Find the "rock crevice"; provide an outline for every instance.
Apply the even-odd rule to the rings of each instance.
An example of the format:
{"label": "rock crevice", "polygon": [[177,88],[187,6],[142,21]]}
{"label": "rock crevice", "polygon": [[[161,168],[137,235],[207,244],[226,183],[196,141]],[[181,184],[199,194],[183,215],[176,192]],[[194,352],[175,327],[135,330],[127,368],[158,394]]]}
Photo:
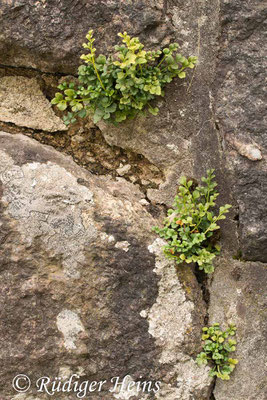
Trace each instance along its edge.
{"label": "rock crevice", "polygon": [[[44,0],[3,1],[0,13],[0,125],[0,157],[1,255],[0,270],[2,286],[0,294],[2,321],[0,336],[4,344],[0,352],[3,368],[0,384],[0,398],[6,400],[45,400],[45,395],[31,392],[17,396],[9,385],[17,371],[28,371],[33,382],[45,373],[52,377],[80,372],[81,377],[98,380],[129,374],[129,382],[137,380],[139,376],[163,382],[158,394],[118,392],[111,396],[118,399],[215,400],[264,400],[264,390],[265,290],[267,256],[266,213],[267,182],[264,80],[264,33],[266,6],[257,0],[244,3],[240,0],[192,1],[124,1]],[[117,41],[117,33],[126,30],[131,36],[138,36],[148,49],[162,48],[171,42],[178,42],[184,55],[198,55],[198,66],[187,79],[175,81],[166,88],[165,97],[156,102],[160,110],[158,117],[147,116],[113,127],[101,124],[96,128],[89,119],[66,129],[61,120],[61,113],[49,104],[58,84],[66,75],[75,76],[85,35],[90,28],[94,29],[97,49],[106,55]],[[215,168],[220,195],[219,204],[233,204],[229,216],[221,225],[222,254],[217,260],[213,277],[208,279],[187,266],[178,268],[162,255],[162,243],[151,231],[152,226],[159,224],[173,201],[182,174],[200,181],[208,168]],[[201,326],[214,322],[237,324],[237,356],[239,363],[229,382],[210,380],[207,369],[197,369],[194,359],[201,347]],[[105,389],[100,395],[93,393],[92,400],[112,399]],[[58,399],[73,400],[73,395],[60,394]]]}

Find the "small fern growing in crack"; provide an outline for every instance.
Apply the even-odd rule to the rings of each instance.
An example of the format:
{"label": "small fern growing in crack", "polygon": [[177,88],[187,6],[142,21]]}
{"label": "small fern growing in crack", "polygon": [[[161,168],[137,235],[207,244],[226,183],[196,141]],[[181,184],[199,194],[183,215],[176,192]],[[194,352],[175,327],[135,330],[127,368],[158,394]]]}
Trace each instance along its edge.
{"label": "small fern growing in crack", "polygon": [[57,106],[61,111],[68,111],[63,118],[66,125],[76,121],[77,116],[82,118],[91,114],[95,123],[103,120],[117,124],[127,119],[132,119],[146,108],[151,114],[156,115],[159,111],[157,107],[152,107],[150,102],[158,96],[164,96],[163,88],[176,77],[183,79],[186,75],[185,69],[193,69],[198,58],[191,56],[187,58],[176,52],[179,46],[175,42],[162,50],[152,51],[147,51],[137,37],[131,38],[126,32],[117,34],[122,40],[122,44],[114,46],[114,55],[105,56],[101,54],[96,57],[96,49],[94,45],[93,31],[91,29],[86,36],[87,42],[82,45],[89,52],[80,57],[85,63],[78,68],[80,85],[64,82],[57,87],[62,91],[57,92],[51,102]]}
{"label": "small fern growing in crack", "polygon": [[176,259],[177,265],[184,262],[189,263],[197,263],[200,270],[204,270],[207,273],[211,273],[215,270],[212,263],[215,256],[221,251],[216,239],[215,231],[220,229],[218,221],[226,218],[225,215],[232,206],[227,204],[219,208],[219,213],[216,215],[214,211],[216,200],[219,194],[216,190],[217,183],[214,180],[214,169],[207,170],[207,177],[202,177],[202,185],[195,186],[192,180],[188,180],[183,176],[180,181],[179,190],[174,202],[173,208],[168,210],[168,217],[164,220],[164,228],[154,227],[154,231],[167,241],[167,245],[164,248],[164,252],[167,257]]}
{"label": "small fern growing in crack", "polygon": [[230,353],[236,351],[236,340],[230,338],[236,335],[236,328],[234,324],[230,324],[228,328],[224,331],[220,330],[220,324],[216,323],[209,327],[205,327],[202,329],[203,351],[197,355],[196,361],[199,366],[206,365],[210,362],[214,365],[210,371],[209,375],[213,377],[215,376],[223,380],[229,380],[231,376],[229,376],[234,369],[239,360],[230,358]]}

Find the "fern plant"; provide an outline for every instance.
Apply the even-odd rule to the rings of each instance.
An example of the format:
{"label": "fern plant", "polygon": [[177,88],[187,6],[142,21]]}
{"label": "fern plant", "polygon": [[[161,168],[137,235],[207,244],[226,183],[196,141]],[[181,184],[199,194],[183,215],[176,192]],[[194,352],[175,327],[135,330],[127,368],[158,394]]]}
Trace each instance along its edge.
{"label": "fern plant", "polygon": [[78,116],[82,118],[91,114],[95,123],[103,120],[116,124],[129,118],[133,118],[145,108],[155,116],[158,112],[158,107],[151,107],[151,101],[157,96],[164,96],[163,88],[176,77],[183,79],[186,75],[185,69],[193,69],[198,58],[190,56],[188,59],[177,53],[178,44],[174,43],[162,50],[152,51],[147,51],[137,37],[131,38],[126,32],[117,34],[122,40],[122,44],[114,46],[114,54],[107,57],[101,54],[96,57],[96,49],[94,43],[93,31],[91,29],[86,36],[87,42],[82,45],[89,52],[80,56],[84,63],[78,69],[79,85],[65,82],[57,86],[61,91],[56,93],[51,103],[56,105],[61,111],[68,111],[63,118],[66,125],[75,122]]}
{"label": "fern plant", "polygon": [[239,360],[230,358],[230,353],[236,351],[236,340],[230,338],[236,335],[236,328],[234,324],[230,324],[228,328],[224,331],[220,330],[220,324],[216,323],[209,327],[205,327],[202,329],[203,351],[198,354],[196,361],[199,366],[208,364],[209,362],[213,364],[213,366],[209,373],[209,375],[213,377],[215,376],[223,380],[229,380],[231,376],[229,376],[234,369]]}
{"label": "fern plant", "polygon": [[193,180],[188,180],[183,176],[180,181],[179,190],[174,202],[173,208],[168,210],[168,217],[165,219],[163,228],[155,227],[154,231],[167,241],[167,245],[164,248],[164,252],[167,257],[174,258],[178,264],[185,262],[188,263],[197,263],[200,270],[204,270],[207,273],[211,273],[215,270],[212,263],[215,256],[221,251],[216,239],[215,231],[219,229],[218,221],[226,218],[225,215],[232,206],[227,204],[219,208],[219,213],[216,215],[214,211],[216,200],[219,194],[216,190],[217,183],[214,180],[214,169],[207,170],[207,177],[202,177],[202,181],[203,185],[194,185]]}

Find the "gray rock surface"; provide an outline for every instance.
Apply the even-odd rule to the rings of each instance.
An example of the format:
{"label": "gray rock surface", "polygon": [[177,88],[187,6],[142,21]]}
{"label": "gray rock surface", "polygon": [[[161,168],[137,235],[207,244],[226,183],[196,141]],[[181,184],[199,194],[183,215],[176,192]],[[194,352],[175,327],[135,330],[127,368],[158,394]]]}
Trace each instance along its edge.
{"label": "gray rock surface", "polygon": [[[175,80],[165,89],[165,97],[156,102],[160,110],[158,117],[147,116],[122,124],[117,128],[112,128],[101,123],[99,126],[108,143],[131,149],[142,154],[163,171],[165,179],[158,189],[148,189],[148,198],[155,203],[162,203],[171,206],[176,193],[178,182],[181,175],[194,176],[198,179],[204,174],[207,168],[216,166],[219,179],[221,164],[218,138],[214,124],[214,120],[212,112],[211,86],[215,73],[215,67],[214,60],[216,56],[217,48],[216,38],[219,26],[218,2],[186,2],[172,1],[166,3],[167,12],[174,28],[172,35],[172,41],[178,41],[181,45],[181,52],[187,56],[192,55],[199,56],[198,64],[193,73],[189,73],[186,80]],[[229,198],[229,193],[225,196]]]}
{"label": "gray rock surface", "polygon": [[259,262],[243,262],[226,259],[220,259],[217,263],[217,267],[215,271],[210,291],[211,292],[209,314],[211,323],[219,322],[225,327],[230,323],[235,323],[237,327],[237,349],[233,356],[239,360],[239,362],[229,381],[225,382],[217,379],[214,394],[216,400],[242,400],[246,399],[251,400],[265,400],[267,380],[266,375],[267,324],[267,269],[266,265]]}
{"label": "gray rock surface", "polygon": [[[220,200],[233,204],[232,214],[239,222],[240,248],[244,259],[266,262],[267,258],[266,213],[267,180],[266,149],[265,74],[266,66],[264,60],[265,44],[264,31],[266,12],[264,5],[256,0],[246,4],[227,0],[208,4],[201,3],[196,8],[190,2],[178,9],[174,2],[168,4],[168,10],[176,27],[173,38],[179,39],[179,32],[187,33],[182,50],[199,56],[199,62],[193,76],[186,82],[180,81],[170,85],[163,100],[158,103],[160,110],[159,116],[138,119],[133,122],[123,124],[117,129],[100,124],[100,128],[108,142],[141,153],[163,171],[166,180],[156,189],[148,189],[148,197],[152,201],[170,206],[176,190],[179,177],[183,174],[200,178],[208,167],[216,168],[217,179],[222,193]],[[230,242],[239,246],[234,223],[228,222],[229,247],[233,249]],[[219,63],[215,62],[219,43],[220,49],[218,53]],[[221,27],[221,34],[216,43],[215,39]],[[198,20],[198,29],[194,24]]]}
{"label": "gray rock surface", "polygon": [[51,72],[61,72],[74,73],[79,63],[79,57],[82,53],[82,44],[89,29],[94,29],[98,48],[104,52],[111,49],[111,45],[117,42],[117,33],[125,30],[134,35],[141,34],[142,39],[153,45],[168,42],[168,36],[173,27],[168,23],[164,1],[160,0],[139,1],[109,0],[105,1],[93,0],[86,1],[82,0],[52,0],[44,0],[40,1],[30,0],[13,0],[11,1],[1,1],[0,22],[1,31],[0,42],[0,63],[5,65],[21,67],[29,67]]}
{"label": "gray rock surface", "polygon": [[[199,348],[200,342],[199,334],[206,312],[200,289],[190,268],[177,276],[174,265],[166,261],[159,246],[153,245],[154,237],[150,229],[156,223],[139,201],[145,196],[133,185],[122,179],[114,181],[107,177],[97,178],[78,166],[68,157],[23,135],[13,135],[1,132],[0,137],[1,227],[1,320],[6,322],[0,329],[0,337],[6,345],[1,347],[0,358],[2,369],[0,384],[1,399],[15,399],[11,386],[6,384],[18,373],[26,373],[34,383],[41,376],[59,377],[69,369],[71,374],[80,372],[88,379],[100,380],[129,374],[134,381],[141,376],[162,381],[162,393],[157,394],[155,398],[175,399],[178,392],[180,400],[190,400],[192,395],[198,400],[209,394],[211,383],[206,370],[200,373],[194,362],[194,355]],[[110,399],[111,395],[104,392],[99,395],[92,394],[93,399]],[[129,398],[117,392],[112,398]],[[175,312],[170,314],[170,305]],[[138,399],[145,398],[138,394]],[[189,381],[195,382],[188,386]]]}
{"label": "gray rock surface", "polygon": [[216,109],[216,116],[221,135],[224,140],[226,149],[226,165],[233,178],[233,185],[232,189],[239,206],[240,244],[243,257],[248,260],[267,262],[267,236],[266,232],[267,218],[266,208],[267,196],[267,173],[266,156],[267,152],[266,115],[266,102],[265,79],[267,65],[265,56],[266,52],[266,22],[267,8],[263,1],[253,0],[249,2],[222,0],[221,5],[221,16],[222,30],[219,44],[221,49],[219,53],[217,76],[215,87],[217,94],[215,103]]}
{"label": "gray rock surface", "polygon": [[[266,67],[264,63],[264,32],[266,13],[264,2],[252,1],[245,5],[242,1],[235,2],[227,0],[212,2],[153,1],[145,2],[141,0],[135,3],[122,1],[64,1],[15,1],[2,3],[0,18],[1,33],[0,42],[1,63],[5,65],[31,67],[54,72],[75,72],[79,62],[80,46],[89,27],[95,29],[99,51],[109,51],[117,39],[116,34],[123,29],[137,35],[149,46],[160,46],[177,39],[186,55],[193,54],[199,56],[199,65],[187,82],[179,81],[169,87],[166,92],[166,97],[160,103],[160,116],[128,124],[116,131],[102,128],[107,141],[143,154],[163,170],[165,178],[158,190],[150,189],[147,196],[153,201],[170,205],[181,174],[193,175],[199,178],[208,167],[216,167],[220,185],[225,188],[222,200],[236,204],[239,210],[240,246],[245,259],[265,262],[267,258],[266,249],[267,238],[264,227],[267,221],[264,206],[266,195],[266,141],[264,109],[264,74]],[[230,242],[237,241],[233,225],[227,230],[232,232]],[[13,121],[15,117],[9,115],[6,120]]]}
{"label": "gray rock surface", "polygon": [[52,132],[57,131],[65,131],[66,127],[60,118],[54,114],[54,112],[50,103],[45,97],[36,79],[34,78],[30,79],[22,76],[8,76],[0,78],[0,122],[12,123],[18,126],[39,130]]}
{"label": "gray rock surface", "polygon": [[[169,376],[172,376],[173,381],[172,385],[166,382],[163,383],[161,390],[155,397],[161,399],[165,398],[171,400],[189,398],[209,399],[212,386],[208,387],[207,382],[212,382],[212,380],[208,375],[209,369],[206,367],[200,370],[196,364],[194,359],[180,349],[191,348],[186,339],[188,332],[194,332],[194,328],[193,317],[197,317],[198,310],[201,314],[201,302],[199,305],[199,289],[194,284],[194,295],[190,302],[186,300],[186,291],[183,290],[182,269],[180,267],[180,279],[177,279],[177,270],[174,262],[167,260],[162,251],[162,248],[165,243],[162,239],[157,239],[149,246],[149,250],[156,255],[156,266],[154,271],[160,277],[158,297],[151,309],[146,312],[149,325],[149,333],[156,339],[156,343],[162,348],[160,359],[160,363],[170,365]],[[189,268],[185,267],[184,272],[191,278],[189,282],[193,283]],[[200,307],[197,311],[196,307],[196,303]],[[198,327],[195,335],[199,335]],[[175,340],[174,340],[172,332],[175,332]]]}
{"label": "gray rock surface", "polygon": [[[209,400],[212,386],[206,370],[198,370],[193,360],[200,348],[200,333],[206,314],[201,285],[209,304],[210,322],[236,322],[238,329],[237,367],[229,382],[216,381],[214,393],[216,400],[265,400],[264,367],[266,326],[264,320],[267,248],[267,200],[264,59],[266,8],[263,1],[217,0],[212,2],[187,0],[148,1],[44,0],[2,0],[0,11],[0,64],[11,68],[1,68],[1,75],[26,75],[0,78],[0,123],[12,132],[22,131],[73,155],[75,160],[88,168],[86,157],[95,164],[94,174],[116,173],[122,177],[113,180],[108,176],[97,177],[75,164],[72,159],[21,135],[14,136],[4,133],[0,134],[0,179],[1,229],[0,233],[1,315],[0,338],[5,345],[0,348],[1,375],[0,380],[0,398],[4,400],[45,400],[47,396],[33,393],[15,395],[10,384],[16,371],[28,373],[33,382],[42,374],[68,377],[74,372],[85,378],[99,380],[129,374],[129,382],[142,376],[162,381],[161,391],[153,398],[172,400]],[[85,35],[90,28],[95,30],[97,49],[107,53],[118,40],[117,33],[125,30],[141,39],[151,49],[177,40],[184,55],[198,55],[198,67],[184,80],[177,80],[167,87],[165,97],[156,102],[161,111],[157,117],[140,118],[115,128],[102,124],[83,130],[80,124],[66,132],[52,133],[66,129],[50,106],[39,85],[41,80],[48,96],[53,96],[58,74],[75,74]],[[157,217],[165,206],[171,206],[181,174],[200,180],[207,168],[215,168],[220,193],[219,202],[234,205],[228,219],[222,223],[221,243],[224,255],[218,261],[208,298],[207,283],[198,275],[199,283],[190,268],[176,268],[161,255],[160,243],[150,231],[157,222],[148,211]],[[112,399],[135,399],[134,390],[130,393],[114,393]],[[103,392],[100,398],[110,400],[110,393]],[[63,400],[73,400],[73,396],[64,395]],[[128,153],[140,161],[133,163]],[[234,261],[233,256],[250,262]],[[90,398],[98,400],[100,396],[93,394]]]}

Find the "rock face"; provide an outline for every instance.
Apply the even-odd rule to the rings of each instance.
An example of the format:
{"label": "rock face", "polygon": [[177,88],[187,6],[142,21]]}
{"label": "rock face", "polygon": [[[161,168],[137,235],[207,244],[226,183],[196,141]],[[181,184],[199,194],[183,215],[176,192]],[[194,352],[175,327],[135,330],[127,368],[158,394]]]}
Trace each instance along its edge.
{"label": "rock face", "polygon": [[[215,59],[217,47],[216,38],[219,27],[218,2],[187,2],[171,1],[166,4],[168,14],[174,28],[172,35],[172,40],[181,43],[181,52],[188,56],[194,55],[199,57],[198,65],[193,74],[189,75],[187,81],[177,79],[165,89],[165,97],[156,103],[160,110],[156,118],[149,115],[143,118],[121,124],[118,128],[111,128],[102,123],[98,124],[108,143],[131,149],[142,154],[163,171],[165,178],[157,190],[152,189],[148,191],[148,198],[153,202],[165,204],[169,207],[172,203],[176,193],[178,181],[181,175],[194,176],[198,179],[205,173],[207,168],[216,167],[219,180],[221,164],[218,138],[214,124],[214,117],[212,111],[212,80],[215,75],[215,64],[211,61]],[[206,44],[200,47],[199,40]],[[230,198],[227,192],[224,197]],[[224,184],[226,193],[228,187]]]}
{"label": "rock face", "polygon": [[[265,327],[264,318],[267,255],[266,214],[267,183],[265,118],[264,109],[264,32],[266,13],[264,2],[235,0],[195,1],[55,0],[6,0],[1,2],[0,19],[0,122],[3,130],[14,133],[22,132],[73,156],[69,157],[22,135],[0,133],[0,184],[1,228],[0,232],[1,314],[0,338],[4,344],[0,351],[2,370],[0,400],[47,400],[45,393],[36,394],[35,383],[40,376],[67,378],[76,373],[84,380],[108,380],[100,393],[90,393],[92,400],[108,399],[225,400],[265,400],[264,381]],[[177,40],[184,55],[198,55],[198,66],[185,80],[177,80],[166,88],[165,97],[158,101],[159,115],[139,118],[115,127],[78,123],[67,130],[51,107],[49,101],[63,75],[76,73],[85,33],[94,28],[97,50],[109,53],[121,30],[139,36],[148,48],[162,47]],[[220,195],[219,204],[233,204],[229,217],[221,225],[222,256],[218,260],[214,277],[208,281],[187,267],[176,268],[162,256],[161,243],[151,232],[151,227],[172,203],[180,176],[184,174],[199,181],[208,168],[215,168]],[[200,349],[200,335],[203,324],[218,322],[222,324],[232,321],[237,324],[238,339],[237,356],[239,363],[229,382],[211,382],[207,369],[197,369],[193,360]],[[141,378],[162,382],[158,393],[138,393],[135,386],[129,391],[108,392],[111,377],[127,375],[128,384]],[[28,392],[17,394],[8,384],[17,373],[29,374],[33,384]],[[74,400],[73,394],[59,394],[58,399]]]}
{"label": "rock face", "polygon": [[264,35],[266,28],[266,8],[264,4],[255,0],[245,4],[241,1],[230,1],[226,0],[221,2],[221,9],[222,31],[220,39],[221,51],[219,55],[218,70],[218,77],[215,84],[217,93],[216,106],[216,115],[221,134],[225,141],[226,149],[226,161],[229,173],[233,175],[233,191],[239,207],[240,243],[243,259],[267,262],[267,238],[266,231],[267,217],[265,205],[267,199],[266,158],[266,142],[267,144],[265,102],[265,78],[266,64],[264,57],[266,42]]}
{"label": "rock face", "polygon": [[[196,282],[192,280],[191,271],[187,266],[179,271],[179,278],[177,281],[177,272],[174,263],[170,263],[163,254],[162,249],[164,241],[158,238],[148,249],[156,255],[156,265],[155,272],[161,279],[159,283],[159,292],[157,300],[150,310],[146,312],[149,324],[149,333],[156,339],[156,343],[161,347],[164,342],[164,346],[159,361],[163,364],[168,364],[172,366],[168,374],[175,379],[175,386],[165,382],[162,386],[161,391],[155,397],[159,399],[165,398],[171,400],[195,397],[196,398],[209,398],[210,392],[207,387],[207,382],[212,379],[208,377],[208,369],[207,367],[200,370],[192,358],[181,349],[188,349],[189,353],[195,345],[185,340],[189,332],[194,332],[193,320],[199,320],[200,324],[202,320],[198,318],[197,313],[203,314],[202,306],[197,287]],[[186,301],[186,293],[182,288],[186,286],[189,293],[193,290],[191,301]],[[195,334],[199,334],[198,327]],[[172,332],[176,332],[174,339]]]}
{"label": "rock face", "polygon": [[[211,383],[206,370],[200,373],[194,362],[193,356],[199,347],[199,331],[204,321],[205,309],[201,293],[192,271],[188,268],[185,275],[177,279],[175,267],[166,261],[159,246],[155,242],[150,228],[156,223],[141,202],[144,196],[136,187],[122,179],[116,182],[106,178],[97,178],[76,165],[73,161],[52,149],[24,136],[0,133],[1,227],[1,318],[6,323],[1,327],[0,336],[6,345],[1,350],[2,377],[1,382],[1,398],[12,399],[12,387],[4,383],[11,382],[17,371],[25,373],[34,382],[45,373],[50,378],[61,376],[67,368],[69,375],[76,373],[81,376],[81,380],[109,380],[113,377],[129,375],[133,381],[145,376],[147,380],[158,380],[162,382],[162,392],[155,394],[153,398],[181,399],[188,400],[193,396],[200,400],[208,395]],[[107,384],[100,395],[93,393],[92,399],[111,398]],[[112,398],[128,398],[117,392]],[[138,400],[147,395],[138,393]],[[35,393],[33,385],[28,394]],[[188,380],[195,382],[188,387]],[[170,306],[174,312],[170,314]]]}
{"label": "rock face", "polygon": [[116,33],[127,30],[131,34],[141,34],[144,39],[153,44],[163,43],[168,37],[171,27],[167,20],[166,12],[163,0],[156,1],[152,0],[147,1],[139,0],[135,2],[120,0],[116,1],[80,0],[76,1],[68,0],[45,0],[41,1],[27,0],[1,1],[0,22],[1,29],[0,48],[0,63],[9,66],[29,67],[51,72],[75,72],[81,52],[81,46],[89,29],[94,29],[96,34],[98,47],[103,51],[109,50],[111,46],[117,41]]}
{"label": "rock face", "polygon": [[211,287],[211,293],[209,314],[211,323],[219,322],[226,325],[232,322],[236,323],[237,329],[237,350],[234,357],[240,361],[231,377],[230,381],[226,383],[218,380],[215,387],[214,395],[216,400],[223,400],[227,399],[236,400],[241,400],[245,399],[254,400],[264,400],[266,397],[266,387],[267,381],[265,372],[266,368],[267,315],[266,286],[267,282],[266,265],[254,262],[244,262],[224,260],[220,260],[218,267],[216,270]]}
{"label": "rock face", "polygon": [[55,115],[49,102],[45,97],[38,84],[37,80],[19,76],[7,76],[0,79],[0,121],[5,122],[12,123],[18,126],[39,130],[49,131],[50,132],[66,130],[66,127],[60,118]]}

